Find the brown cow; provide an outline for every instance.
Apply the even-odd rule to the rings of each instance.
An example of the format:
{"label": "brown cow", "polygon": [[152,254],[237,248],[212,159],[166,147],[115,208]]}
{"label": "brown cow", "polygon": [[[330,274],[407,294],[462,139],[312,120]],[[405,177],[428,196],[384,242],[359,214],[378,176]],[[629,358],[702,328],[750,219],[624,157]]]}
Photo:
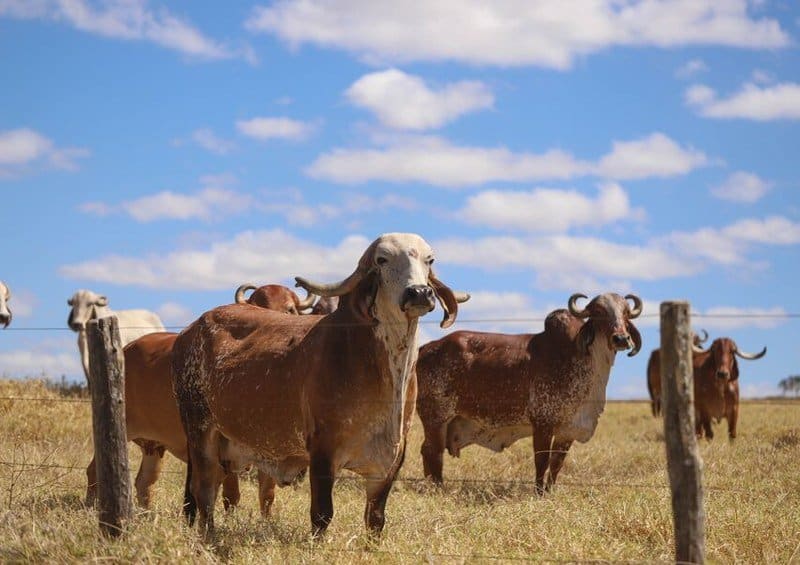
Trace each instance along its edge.
{"label": "brown cow", "polygon": [[366,478],[365,524],[373,534],[383,530],[386,499],[404,457],[406,438],[416,399],[415,367],[419,318],[433,309],[437,297],[445,312],[442,328],[454,323],[458,307],[453,292],[432,273],[433,252],[418,234],[392,234],[381,235],[366,249],[353,273],[341,282],[328,285],[297,278],[298,285],[320,296],[340,296],[339,309],[326,316],[285,317],[247,305],[222,306],[204,314],[180,334],[174,349],[173,364],[176,394],[188,439],[190,462],[188,467],[185,513],[191,524],[199,510],[200,529],[209,535],[213,532],[213,507],[224,473],[252,463],[285,485],[309,468],[311,493],[311,520],[314,535],[322,535],[333,517],[332,490],[335,476],[345,468]]}
{"label": "brown cow", "polygon": [[[651,401],[651,412],[654,417],[660,416],[661,412],[661,383],[660,360],[660,348],[652,350],[647,366],[647,381],[648,391]],[[704,330],[700,330],[704,333],[702,338],[699,334],[693,333],[693,339],[694,349],[702,351],[701,345],[706,342],[708,338],[708,333]]]}
{"label": "brown cow", "polygon": [[[124,348],[126,401],[126,427],[128,440],[135,442],[142,449],[142,459],[135,483],[138,504],[145,509],[150,507],[153,486],[160,475],[164,452],[168,451],[183,462],[187,461],[186,439],[174,394],[171,373],[172,348],[178,333],[160,332],[145,335],[137,339]],[[304,301],[300,301],[292,290],[282,285],[266,285],[257,289],[250,298],[254,305],[286,314],[296,315],[301,310],[309,307],[315,296],[311,295]],[[259,500],[261,512],[265,516],[269,514],[274,498],[275,482],[269,477],[259,472]],[[238,477],[234,472],[225,477],[223,488],[223,502],[226,509],[237,504],[240,497]],[[93,458],[87,469],[87,482],[86,505],[93,506],[96,498],[96,477],[95,462]],[[235,294],[235,300],[240,303],[244,300],[243,296],[250,285],[241,285]]]}
{"label": "brown cow", "polygon": [[[287,287],[282,285],[270,284],[259,287],[251,284],[243,284],[235,291],[235,303],[246,303],[272,310],[284,312],[288,314],[299,314],[303,311],[312,307],[316,298],[314,294],[309,294],[305,300],[300,300],[296,293]],[[249,290],[255,291],[245,300],[245,293]]]}
{"label": "brown cow", "polygon": [[[576,299],[586,297],[577,293],[568,300],[569,310],[559,309],[548,314],[543,333],[516,335],[462,331],[453,333],[421,347],[417,367],[419,385],[418,412],[423,423],[425,439],[421,450],[425,475],[438,484],[442,483],[443,452],[446,447],[451,456],[458,457],[462,448],[474,443],[499,452],[519,439],[533,435],[537,493],[543,491],[546,471],[550,470],[548,488],[554,483],[573,440],[587,442],[592,436],[605,404],[605,389],[616,352],[630,349],[629,356],[635,355],[641,348],[641,336],[631,321],[641,313],[642,301],[632,294],[624,297],[610,293],[597,296],[582,311],[576,307]],[[634,308],[630,308],[626,299],[633,300]]]}
{"label": "brown cow", "polygon": [[314,305],[312,309],[311,314],[318,315],[326,315],[331,313],[337,309],[339,301],[338,297],[321,297]]}
{"label": "brown cow", "polygon": [[727,419],[729,438],[736,438],[739,404],[739,371],[736,356],[748,360],[760,359],[766,354],[767,348],[756,354],[742,352],[731,338],[716,338],[707,350],[694,349],[693,362],[694,386],[695,426],[697,435],[711,440],[714,434],[711,425],[712,419],[716,422],[723,418]]}

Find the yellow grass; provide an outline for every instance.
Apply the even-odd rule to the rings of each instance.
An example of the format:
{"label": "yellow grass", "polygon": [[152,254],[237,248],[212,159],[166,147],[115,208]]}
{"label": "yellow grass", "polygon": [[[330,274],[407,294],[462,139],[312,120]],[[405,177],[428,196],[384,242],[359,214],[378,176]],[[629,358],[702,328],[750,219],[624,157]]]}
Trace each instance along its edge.
{"label": "yellow grass", "polygon": [[[94,561],[151,562],[224,562],[455,563],[496,560],[571,561],[590,560],[651,562],[669,561],[672,554],[672,523],[662,430],[645,403],[609,403],[595,437],[587,444],[572,447],[556,491],[541,498],[533,495],[531,441],[522,440],[500,455],[472,446],[459,459],[445,458],[445,491],[440,492],[415,479],[422,476],[420,455],[421,425],[415,424],[404,467],[387,504],[387,525],[380,544],[370,546],[362,522],[364,500],[360,481],[349,475],[337,483],[334,494],[335,517],[326,537],[317,543],[310,540],[308,484],[278,490],[274,517],[265,522],[258,515],[254,481],[243,480],[242,505],[227,517],[219,504],[217,512],[218,536],[215,545],[200,544],[197,532],[186,527],[178,512],[182,498],[183,465],[169,455],[156,490],[154,508],[149,512],[138,511],[121,540],[104,540],[98,533],[96,513],[82,507],[86,466],[92,449],[89,404],[80,402],[0,401],[0,562],[77,562]],[[715,441],[701,443],[704,466],[707,562],[777,563],[800,562],[800,403],[744,402],[741,410],[740,437],[731,445],[721,424]],[[64,398],[37,382],[0,381],[0,397]],[[132,446],[132,470],[138,465],[138,449]]]}

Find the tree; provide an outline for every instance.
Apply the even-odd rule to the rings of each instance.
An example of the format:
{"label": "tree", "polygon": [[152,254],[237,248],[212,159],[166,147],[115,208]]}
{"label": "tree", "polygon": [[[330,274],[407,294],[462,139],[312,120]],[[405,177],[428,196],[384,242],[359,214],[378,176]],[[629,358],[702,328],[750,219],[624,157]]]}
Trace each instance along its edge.
{"label": "tree", "polygon": [[793,375],[781,380],[778,384],[779,388],[781,389],[784,396],[788,393],[792,393],[796,396],[800,395],[800,375]]}

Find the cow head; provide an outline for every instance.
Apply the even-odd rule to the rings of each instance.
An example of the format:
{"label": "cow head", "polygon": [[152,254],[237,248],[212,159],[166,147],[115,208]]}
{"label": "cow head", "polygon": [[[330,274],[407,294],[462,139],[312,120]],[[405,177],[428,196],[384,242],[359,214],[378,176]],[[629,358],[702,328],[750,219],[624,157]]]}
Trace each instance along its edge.
{"label": "cow head", "polygon": [[106,296],[99,295],[89,290],[78,290],[67,302],[71,308],[67,323],[70,329],[77,332],[84,330],[89,320],[107,316],[109,315],[108,300]]}
{"label": "cow head", "polygon": [[[299,315],[301,311],[310,308],[317,297],[313,294],[309,293],[306,299],[302,300],[290,289],[282,285],[277,285],[273,284],[257,287],[251,284],[243,284],[236,290],[235,297],[235,302],[240,304],[246,303],[271,310],[293,315]],[[249,290],[254,290],[249,298],[245,298],[245,293]]]}
{"label": "cow head", "polygon": [[367,320],[388,322],[401,319],[414,320],[434,309],[437,297],[444,311],[444,317],[440,327],[445,328],[453,324],[457,315],[458,303],[452,290],[436,278],[432,269],[434,259],[432,250],[425,240],[415,234],[392,233],[379,236],[367,249],[362,256],[355,271],[344,280],[331,284],[319,284],[300,277],[296,277],[297,285],[312,293],[325,297],[340,296],[342,301],[340,308],[346,303]]}
{"label": "cow head", "polygon": [[731,338],[722,337],[714,340],[708,350],[714,367],[714,375],[719,382],[724,382],[737,380],[739,376],[738,364],[736,357],[748,360],[753,360],[761,358],[766,354],[767,349],[765,346],[762,351],[755,354],[743,352],[739,350],[735,342]]}
{"label": "cow head", "polygon": [[[633,356],[638,353],[642,345],[640,333],[631,321],[640,315],[642,311],[642,300],[637,296],[630,294],[623,297],[614,293],[607,293],[595,297],[583,309],[579,309],[576,304],[578,299],[587,297],[582,294],[573,294],[568,301],[568,307],[571,314],[586,321],[581,328],[578,335],[578,344],[585,353],[596,337],[606,338],[608,347],[612,351],[619,351],[630,350],[627,356]],[[633,308],[631,308],[628,300],[633,301]]]}
{"label": "cow head", "polygon": [[5,329],[12,322],[12,313],[8,305],[11,295],[10,290],[4,282],[0,281],[0,325],[1,323]]}

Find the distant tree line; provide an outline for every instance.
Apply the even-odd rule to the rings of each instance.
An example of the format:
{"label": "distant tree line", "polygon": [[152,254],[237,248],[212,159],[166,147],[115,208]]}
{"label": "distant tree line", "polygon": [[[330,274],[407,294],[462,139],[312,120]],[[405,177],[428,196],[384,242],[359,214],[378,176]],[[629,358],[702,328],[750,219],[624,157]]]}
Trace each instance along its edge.
{"label": "distant tree line", "polygon": [[800,396],[800,375],[793,375],[781,380],[778,385],[782,392],[784,396],[788,394],[792,394],[795,396]]}

